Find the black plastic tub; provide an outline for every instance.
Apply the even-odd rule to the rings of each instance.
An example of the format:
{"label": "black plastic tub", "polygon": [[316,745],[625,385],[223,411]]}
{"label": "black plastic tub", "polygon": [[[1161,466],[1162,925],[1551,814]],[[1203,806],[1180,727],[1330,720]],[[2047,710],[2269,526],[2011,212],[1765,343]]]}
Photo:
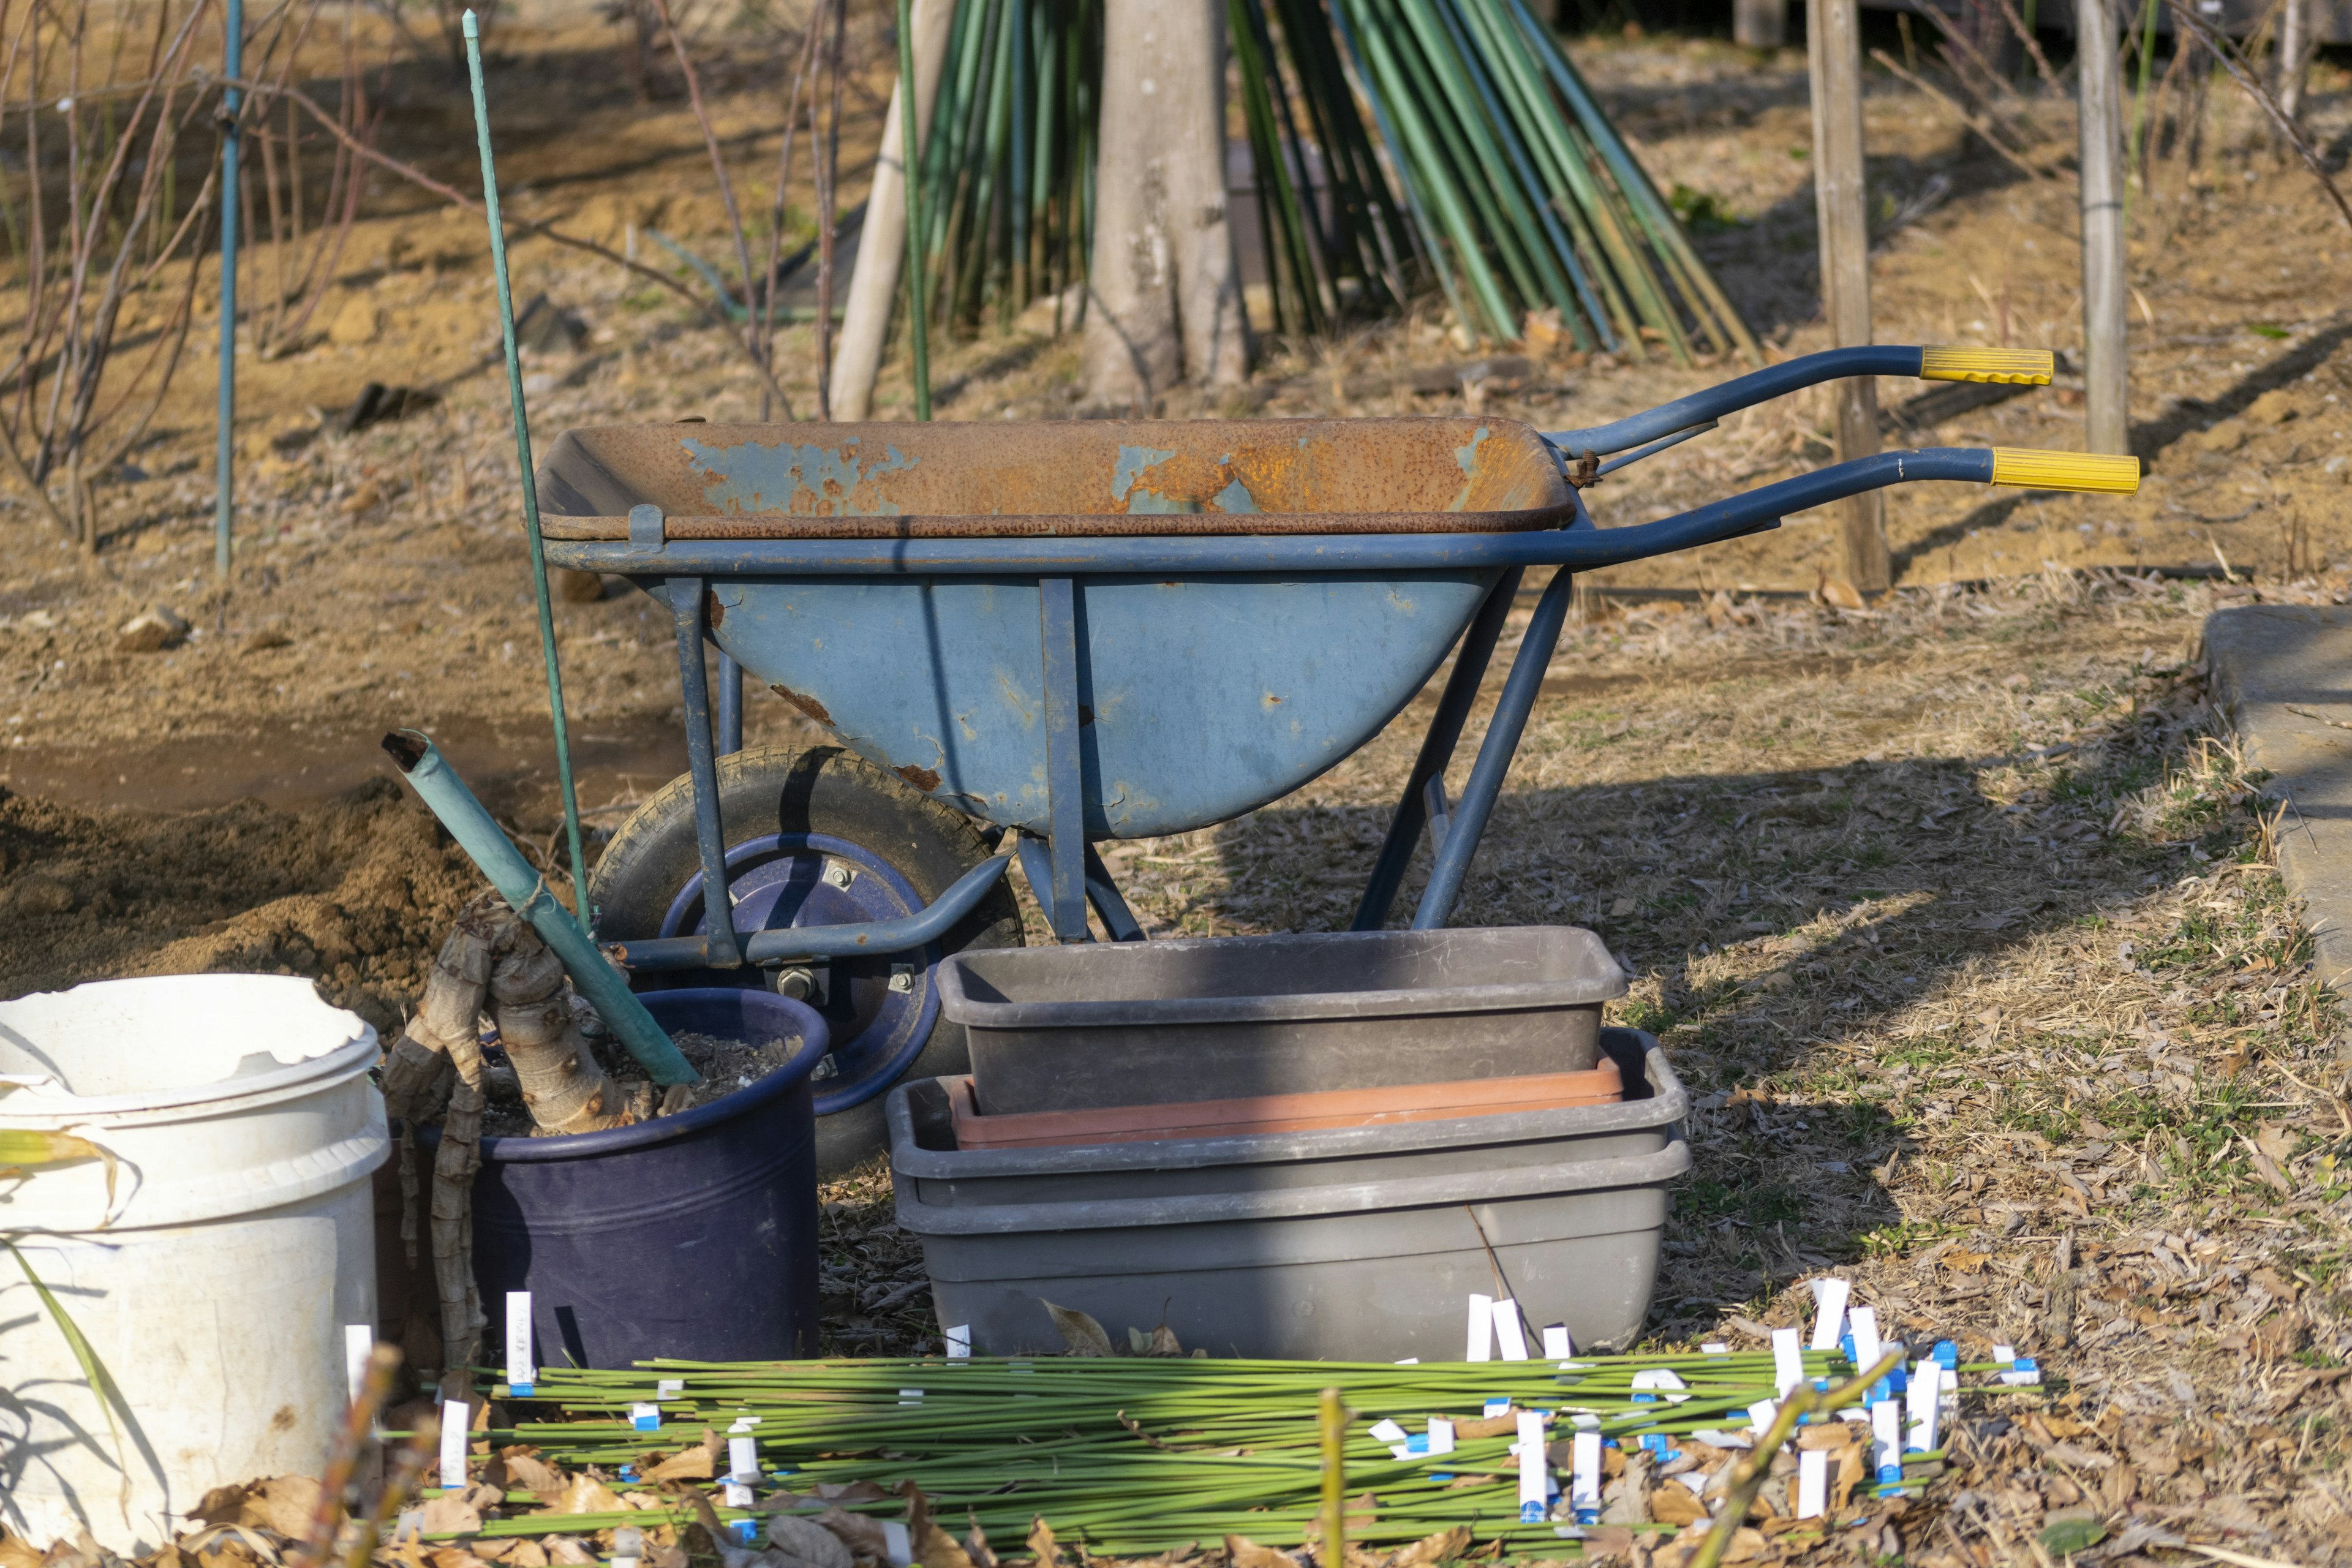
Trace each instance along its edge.
{"label": "black plastic tub", "polygon": [[740,1039],[794,1038],[799,1042],[787,1063],[749,1087],[688,1111],[625,1128],[570,1136],[485,1138],[473,1196],[474,1270],[489,1321],[485,1346],[502,1344],[507,1291],[530,1290],[536,1357],[540,1364],[624,1369],[641,1358],[751,1361],[813,1356],[818,1348],[818,1251],[814,1121],[809,1075],[827,1049],[826,1025],[812,1009],[788,998],[742,988],[650,991],[640,998],[664,1029]]}
{"label": "black plastic tub", "polygon": [[900,1085],[887,1100],[898,1222],[921,1238],[941,1328],[968,1325],[975,1352],[1013,1355],[1061,1348],[1044,1301],[1089,1311],[1114,1335],[1166,1322],[1185,1346],[1223,1355],[1317,1360],[1459,1359],[1469,1293],[1512,1294],[1531,1324],[1565,1323],[1580,1349],[1621,1348],[1640,1335],[1654,1285],[1670,1182],[1688,1169],[1685,1092],[1649,1035],[1611,1027],[1599,1039],[1625,1077],[1622,1103],[1372,1127],[1234,1137],[967,1152],[955,1150],[946,1096],[935,1079]]}
{"label": "black plastic tub", "polygon": [[1596,934],[1578,928],[1551,926],[1332,932],[968,952],[952,955],[939,969],[943,1016],[967,1028],[976,1100],[986,1114],[1077,1110],[1585,1070],[1596,1065],[1601,1005],[1625,993],[1626,976]]}

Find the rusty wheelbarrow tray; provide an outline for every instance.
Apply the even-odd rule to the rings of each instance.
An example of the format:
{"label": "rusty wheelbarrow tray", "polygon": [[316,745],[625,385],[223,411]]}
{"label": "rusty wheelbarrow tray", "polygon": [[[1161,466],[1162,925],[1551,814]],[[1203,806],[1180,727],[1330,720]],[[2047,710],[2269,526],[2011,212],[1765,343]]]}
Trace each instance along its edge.
{"label": "rusty wheelbarrow tray", "polygon": [[[1360,930],[1384,924],[1415,842],[1426,827],[1436,856],[1413,925],[1442,926],[1454,900],[1564,623],[1572,574],[1773,528],[1783,515],[1907,479],[1945,479],[2117,490],[2137,484],[2131,460],[1955,448],[1889,453],[1826,468],[1643,526],[1596,528],[1573,486],[1711,427],[1723,414],[1801,385],[1855,374],[2047,381],[2048,354],[1884,347],[1808,355],[1613,425],[1551,436],[1501,419],[627,426],[570,431],[551,450],[538,479],[551,563],[625,576],[668,603],[676,621],[706,888],[726,884],[713,756],[740,743],[739,665],[868,759],[1014,840],[1057,938],[1085,940],[1090,901],[1115,936],[1140,934],[1089,842],[1179,832],[1232,817],[1285,795],[1359,749],[1402,709],[1459,643],[1454,668],[1354,921]],[[656,969],[910,951],[934,940],[986,893],[1007,862],[1000,853],[921,910],[897,921],[736,933],[728,921],[624,944],[629,966]],[[1441,783],[1527,567],[1558,567],[1536,605],[1461,801],[1448,806]],[[702,650],[706,637],[721,650],[720,735],[714,746]]]}

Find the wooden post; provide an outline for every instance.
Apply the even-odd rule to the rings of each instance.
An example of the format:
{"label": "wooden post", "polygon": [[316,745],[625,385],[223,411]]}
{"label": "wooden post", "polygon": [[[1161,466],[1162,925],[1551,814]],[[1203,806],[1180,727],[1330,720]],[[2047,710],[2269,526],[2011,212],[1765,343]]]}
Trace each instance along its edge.
{"label": "wooden post", "polygon": [[[902,161],[903,113],[895,86],[883,130],[832,372],[833,417],[853,422],[868,418],[907,247],[906,191]],[[912,7],[918,135],[927,136],[956,7],[953,0],[915,0]]]}
{"label": "wooden post", "polygon": [[1787,0],[1734,0],[1734,39],[1738,46],[1758,49],[1777,49],[1785,44],[1787,25]]}
{"label": "wooden post", "polygon": [[[1857,0],[1814,0],[1808,7],[1808,53],[1812,107],[1813,149],[1824,308],[1838,347],[1867,345],[1872,340]],[[1871,491],[1842,502],[1843,577],[1862,593],[1883,592],[1892,584],[1881,492]],[[1836,457],[1844,462],[1871,455],[1879,449],[1874,380],[1864,377],[1834,383]]]}
{"label": "wooden post", "polygon": [[2297,121],[2311,58],[2312,9],[2316,0],[2282,0],[2279,38],[2277,99],[2289,121]]}
{"label": "wooden post", "polygon": [[2123,202],[2122,89],[2114,0],[2077,0],[2081,207],[2086,425],[2086,451],[2128,455],[2126,247]]}

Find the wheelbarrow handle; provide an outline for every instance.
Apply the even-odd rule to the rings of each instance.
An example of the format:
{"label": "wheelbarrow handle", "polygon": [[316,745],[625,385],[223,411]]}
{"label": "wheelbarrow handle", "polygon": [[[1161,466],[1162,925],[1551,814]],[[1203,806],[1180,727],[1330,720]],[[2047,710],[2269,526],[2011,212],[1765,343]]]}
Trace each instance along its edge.
{"label": "wheelbarrow handle", "polygon": [[2118,494],[2136,493],[2141,470],[2137,458],[2009,448],[1943,448],[1885,452],[1804,474],[1652,523],[1622,528],[1572,531],[1580,549],[1563,564],[1580,571],[1643,559],[1769,529],[1784,516],[1895,484],[1921,480],[1956,480],[2035,489]]}
{"label": "wheelbarrow handle", "polygon": [[1823,351],[1757,371],[1618,421],[1597,426],[1548,433],[1545,438],[1569,457],[1605,456],[1692,429],[1761,402],[1831,380],[1863,375],[1910,376],[1927,380],[2048,384],[2054,371],[2054,356],[2048,351],[1899,345],[1868,345]]}

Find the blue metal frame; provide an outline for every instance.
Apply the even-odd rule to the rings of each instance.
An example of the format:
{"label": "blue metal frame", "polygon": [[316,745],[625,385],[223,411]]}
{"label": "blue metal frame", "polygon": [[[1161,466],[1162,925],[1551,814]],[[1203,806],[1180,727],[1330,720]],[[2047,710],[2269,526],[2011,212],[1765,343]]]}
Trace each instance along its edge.
{"label": "blue metal frame", "polygon": [[1515,567],[1507,571],[1489,593],[1464,636],[1452,669],[1350,927],[1365,931],[1382,929],[1423,826],[1431,827],[1433,839],[1442,842],[1451,816],[1444,805],[1443,773],[1458,742],[1516,596],[1524,571]]}
{"label": "blue metal frame", "polygon": [[[666,581],[677,625],[698,842],[713,910],[730,910],[708,936],[612,943],[614,961],[634,969],[768,964],[792,959],[898,951],[937,939],[980,901],[1016,853],[1058,941],[1087,941],[1090,903],[1115,941],[1140,940],[1143,931],[1086,836],[1088,763],[1084,578],[1492,569],[1499,573],[1463,633],[1451,672],[1354,920],[1356,930],[1382,926],[1424,827],[1433,840],[1433,868],[1412,919],[1417,929],[1443,926],[1452,912],[1564,626],[1575,573],[1775,528],[1782,516],[1895,483],[1925,479],[1990,482],[1994,455],[1980,448],[1889,452],[1797,477],[1644,526],[1597,529],[1579,500],[1567,528],[1509,533],[730,541],[668,541],[654,508],[633,510],[629,541],[551,542],[561,564]],[[733,931],[717,799],[715,753],[740,747],[740,670],[722,655],[718,734],[714,738],[703,651],[706,593],[712,576],[785,580],[817,575],[1033,578],[1038,589],[1047,808],[1043,833],[1016,833],[1014,845],[961,879],[918,916],[899,921],[739,935]],[[1760,372],[1618,424],[1549,437],[1572,452],[1647,447],[1627,462],[1699,433],[1723,412],[1838,374],[1917,373],[1919,349],[1844,350]],[[1459,802],[1447,805],[1443,781],[1528,564],[1556,567],[1535,608]]]}
{"label": "blue metal frame", "polygon": [[[964,874],[922,910],[898,920],[755,931],[741,942],[742,963],[762,966],[801,960],[880,955],[919,948],[941,937],[979,903],[1004,873],[1012,856],[998,854]],[[677,936],[605,942],[602,950],[624,969],[651,971],[718,966],[708,937]]]}
{"label": "blue metal frame", "polygon": [[1570,456],[1617,453],[1710,422],[1764,401],[1833,379],[1867,375],[1917,377],[1922,368],[1924,349],[1916,345],[1863,345],[1812,353],[1735,378],[1619,421],[1597,426],[1546,433],[1546,439]]}
{"label": "blue metal frame", "polygon": [[1056,939],[1064,942],[1089,941],[1085,894],[1085,797],[1081,730],[1079,615],[1076,582],[1068,576],[1044,578],[1040,596],[1049,828],[1048,883],[1039,895]]}
{"label": "blue metal frame", "polygon": [[737,968],[745,961],[735,928],[716,776],[716,757],[703,647],[706,580],[698,575],[670,577],[667,587],[675,620],[698,842],[705,879],[707,919],[710,928],[702,962],[713,967]]}

